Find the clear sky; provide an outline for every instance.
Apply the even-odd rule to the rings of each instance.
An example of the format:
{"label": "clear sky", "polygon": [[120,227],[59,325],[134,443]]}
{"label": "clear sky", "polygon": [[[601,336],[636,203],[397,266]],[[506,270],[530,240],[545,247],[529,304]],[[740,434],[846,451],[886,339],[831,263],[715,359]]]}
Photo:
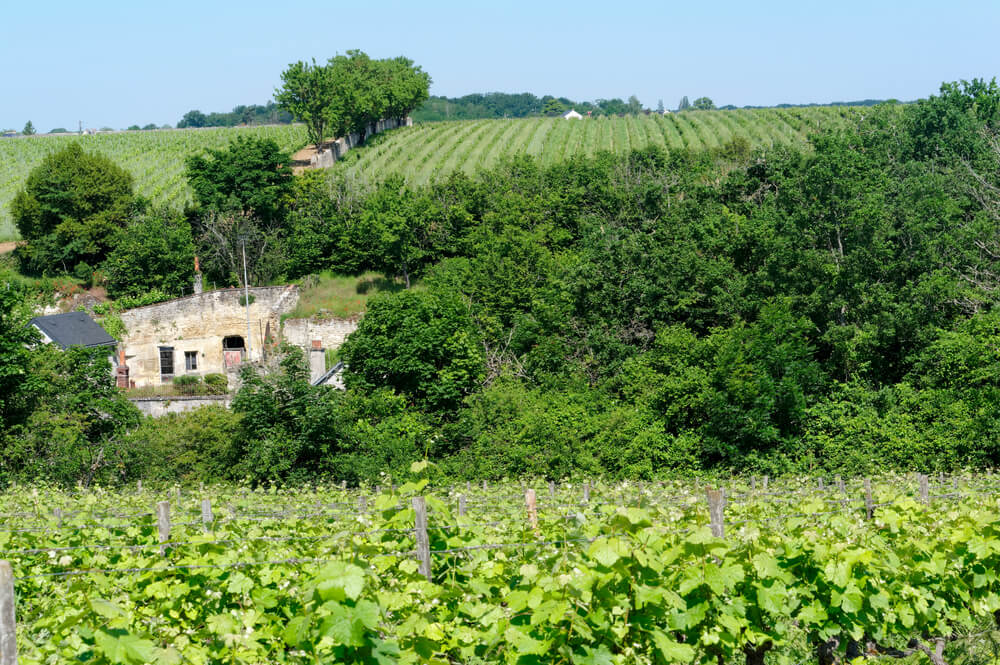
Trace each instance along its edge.
{"label": "clear sky", "polygon": [[234,106],[270,101],[281,71],[296,59],[322,60],[356,47],[375,57],[408,56],[433,76],[432,94],[454,96],[485,91],[528,92],[586,100],[637,95],[645,106],[675,108],[680,97],[710,96],[718,105],[764,105],[886,98],[910,100],[934,94],[942,81],[1000,75],[1000,1],[836,1],[627,1],[547,0],[356,2],[297,0],[288,2],[148,1],[18,2],[0,2],[0,63],[4,63],[0,99],[0,127],[20,129],[29,118],[40,132],[59,126],[75,129],[80,119],[86,127],[175,124],[187,110],[228,111]]}

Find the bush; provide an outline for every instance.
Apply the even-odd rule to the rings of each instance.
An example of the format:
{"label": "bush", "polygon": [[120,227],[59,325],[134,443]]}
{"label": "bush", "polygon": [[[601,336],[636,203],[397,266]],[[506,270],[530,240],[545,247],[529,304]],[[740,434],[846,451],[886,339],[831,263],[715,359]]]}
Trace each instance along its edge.
{"label": "bush", "polygon": [[203,379],[207,394],[220,395],[228,392],[228,379],[226,375],[218,373],[211,373],[205,375]]}
{"label": "bush", "polygon": [[194,375],[182,375],[173,377],[173,385],[178,392],[185,395],[194,395],[200,393],[201,381],[201,377]]}
{"label": "bush", "polygon": [[239,461],[236,448],[236,433],[241,417],[224,407],[213,405],[178,414],[171,414],[158,418],[146,418],[126,440],[127,462],[126,467],[128,480],[140,478],[151,480],[193,480],[209,482],[235,480],[235,470]]}

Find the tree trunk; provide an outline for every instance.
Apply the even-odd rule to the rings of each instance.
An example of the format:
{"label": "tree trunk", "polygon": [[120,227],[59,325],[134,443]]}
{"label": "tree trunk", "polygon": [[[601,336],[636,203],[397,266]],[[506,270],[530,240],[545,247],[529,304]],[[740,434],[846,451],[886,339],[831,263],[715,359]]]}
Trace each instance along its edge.
{"label": "tree trunk", "polygon": [[766,653],[772,649],[773,645],[770,641],[760,646],[752,645],[744,645],[743,649],[746,659],[745,661],[746,665],[765,665],[765,659]]}
{"label": "tree trunk", "polygon": [[402,265],[406,289],[409,289],[411,285],[410,281],[410,277],[407,265],[405,261]]}

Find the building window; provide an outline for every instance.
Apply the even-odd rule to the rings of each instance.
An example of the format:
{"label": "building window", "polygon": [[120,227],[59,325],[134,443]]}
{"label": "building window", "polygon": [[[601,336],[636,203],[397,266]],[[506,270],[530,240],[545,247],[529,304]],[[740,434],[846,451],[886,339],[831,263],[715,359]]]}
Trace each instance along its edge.
{"label": "building window", "polygon": [[159,347],[161,381],[168,381],[172,379],[174,372],[174,368],[173,364],[174,360],[174,351],[172,347]]}
{"label": "building window", "polygon": [[185,370],[190,371],[197,370],[197,351],[185,351],[184,355],[185,357]]}

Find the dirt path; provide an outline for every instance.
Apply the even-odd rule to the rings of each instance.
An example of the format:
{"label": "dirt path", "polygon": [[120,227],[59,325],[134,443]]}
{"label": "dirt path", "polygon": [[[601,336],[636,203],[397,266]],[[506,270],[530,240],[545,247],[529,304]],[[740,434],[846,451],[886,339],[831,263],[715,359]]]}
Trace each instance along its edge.
{"label": "dirt path", "polygon": [[11,252],[16,248],[16,242],[0,242],[0,254],[3,254]]}
{"label": "dirt path", "polygon": [[[293,154],[291,158],[293,173],[297,175],[310,168],[310,160],[317,152],[315,145],[310,144]],[[323,149],[329,149],[335,142],[331,140],[326,142],[322,145]]]}

